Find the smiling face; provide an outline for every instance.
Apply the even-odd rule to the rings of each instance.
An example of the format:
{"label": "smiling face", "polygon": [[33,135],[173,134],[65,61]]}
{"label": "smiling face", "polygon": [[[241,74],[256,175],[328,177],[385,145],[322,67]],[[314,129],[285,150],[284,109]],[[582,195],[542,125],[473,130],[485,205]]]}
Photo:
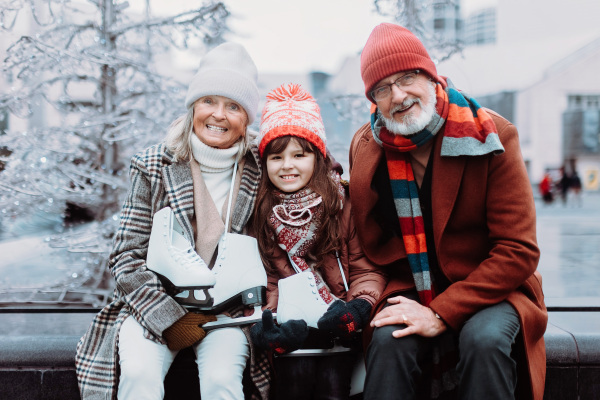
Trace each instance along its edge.
{"label": "smiling face", "polygon": [[266,158],[266,166],[269,179],[276,188],[286,193],[292,193],[304,188],[310,180],[313,174],[315,166],[315,154],[313,153],[304,151],[296,139],[292,138],[289,142],[285,149],[280,152],[269,153]]}
{"label": "smiling face", "polygon": [[[427,126],[433,117],[436,104],[435,83],[428,78],[426,74],[419,74],[413,83],[409,86],[399,88],[397,85],[391,85],[391,96],[376,102],[380,115],[383,119],[388,130],[396,134],[407,135],[411,135],[420,131]],[[405,73],[399,73],[390,76],[379,82],[375,87],[376,88],[385,84],[390,84]]]}
{"label": "smiling face", "polygon": [[194,103],[194,111],[193,130],[197,137],[205,144],[212,147],[223,149],[229,148],[241,138],[245,135],[246,127],[248,119],[246,112],[238,103],[226,97],[218,96],[206,96],[199,99]]}

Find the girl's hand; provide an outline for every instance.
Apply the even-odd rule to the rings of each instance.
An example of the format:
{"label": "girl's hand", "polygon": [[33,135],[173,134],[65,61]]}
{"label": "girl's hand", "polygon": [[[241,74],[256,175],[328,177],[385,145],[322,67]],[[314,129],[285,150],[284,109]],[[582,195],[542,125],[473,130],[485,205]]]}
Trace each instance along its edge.
{"label": "girl's hand", "polygon": [[284,354],[299,349],[307,338],[308,334],[308,326],[304,320],[290,320],[278,326],[274,323],[273,316],[271,310],[265,309],[262,316],[262,321],[257,323],[251,327],[250,332],[252,342],[258,347],[264,350],[269,350],[279,354]]}
{"label": "girl's hand", "polygon": [[317,322],[319,330],[329,331],[334,337],[338,337],[344,339],[352,337],[367,324],[372,307],[372,305],[366,300],[358,298],[347,303],[341,300],[336,300],[331,304],[326,312]]}

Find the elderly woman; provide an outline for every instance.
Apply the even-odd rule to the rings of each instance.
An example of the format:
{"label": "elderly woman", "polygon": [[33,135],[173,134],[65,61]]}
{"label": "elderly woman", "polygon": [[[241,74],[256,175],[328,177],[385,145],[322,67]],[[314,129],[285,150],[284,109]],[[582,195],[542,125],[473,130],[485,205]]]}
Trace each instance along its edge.
{"label": "elderly woman", "polygon": [[[131,165],[131,186],[122,210],[109,265],[116,280],[115,300],[101,311],[78,344],[76,360],[80,391],[83,399],[162,399],[164,395],[163,381],[179,349],[192,346],[196,354],[202,399],[244,398],[242,387],[242,374],[251,355],[251,346],[246,330],[236,327],[214,329],[207,334],[198,326],[207,320],[202,314],[186,311],[163,284],[157,274],[148,268],[146,261],[155,212],[169,206],[188,235],[188,239],[205,262],[210,265],[219,239],[224,231],[242,233],[253,209],[260,172],[255,153],[249,150],[253,134],[246,129],[254,121],[258,106],[257,71],[254,63],[244,48],[236,43],[224,43],[207,53],[191,83],[186,98],[187,113],[173,123],[164,143],[152,146],[133,157]],[[257,388],[254,393],[266,400],[268,388],[266,377],[255,372],[263,369],[251,362],[250,372]],[[234,200],[230,227],[223,226],[231,187]]]}

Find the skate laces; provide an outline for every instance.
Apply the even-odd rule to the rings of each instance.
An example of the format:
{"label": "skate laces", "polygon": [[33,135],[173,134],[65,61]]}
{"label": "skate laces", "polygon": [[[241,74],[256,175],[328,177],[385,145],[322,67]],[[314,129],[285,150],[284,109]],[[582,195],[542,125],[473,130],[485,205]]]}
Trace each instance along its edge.
{"label": "skate laces", "polygon": [[186,268],[188,268],[196,265],[199,264],[202,266],[205,264],[201,257],[190,247],[184,255],[183,260]]}
{"label": "skate laces", "polygon": [[181,263],[184,268],[189,269],[198,266],[199,263],[201,267],[205,263],[194,250],[190,246],[186,250],[182,250],[172,246],[171,245],[170,249],[176,261]]}

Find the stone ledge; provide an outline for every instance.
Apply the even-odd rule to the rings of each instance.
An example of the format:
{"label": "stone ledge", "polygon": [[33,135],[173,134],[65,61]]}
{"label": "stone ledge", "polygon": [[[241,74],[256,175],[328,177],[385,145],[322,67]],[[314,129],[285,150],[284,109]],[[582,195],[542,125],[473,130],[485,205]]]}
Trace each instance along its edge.
{"label": "stone ledge", "polygon": [[19,368],[45,368],[50,369],[65,368],[74,369],[75,354],[76,346],[80,338],[80,336],[0,336],[0,369]]}
{"label": "stone ledge", "polygon": [[[94,315],[79,316],[75,324],[67,314],[56,313],[50,316],[42,317],[68,329],[62,334],[54,328],[45,330],[28,329],[16,330],[17,334],[9,334],[5,331],[0,333],[0,398],[15,400],[59,399],[64,400],[79,399],[74,367],[76,345]],[[547,374],[545,400],[573,398],[597,398],[600,388],[600,312],[570,311],[554,311],[549,313],[549,322],[545,337],[547,353]],[[198,383],[193,380],[196,375],[192,352],[182,352],[173,367],[176,373],[169,373],[166,380],[167,392],[165,399],[181,398],[182,393],[197,392]],[[5,322],[15,322],[0,312],[0,327]],[[19,324],[34,323],[25,317],[18,317]],[[33,321],[40,321],[40,314],[32,314]],[[81,334],[73,334],[80,330]],[[40,334],[33,335],[32,331]]]}

